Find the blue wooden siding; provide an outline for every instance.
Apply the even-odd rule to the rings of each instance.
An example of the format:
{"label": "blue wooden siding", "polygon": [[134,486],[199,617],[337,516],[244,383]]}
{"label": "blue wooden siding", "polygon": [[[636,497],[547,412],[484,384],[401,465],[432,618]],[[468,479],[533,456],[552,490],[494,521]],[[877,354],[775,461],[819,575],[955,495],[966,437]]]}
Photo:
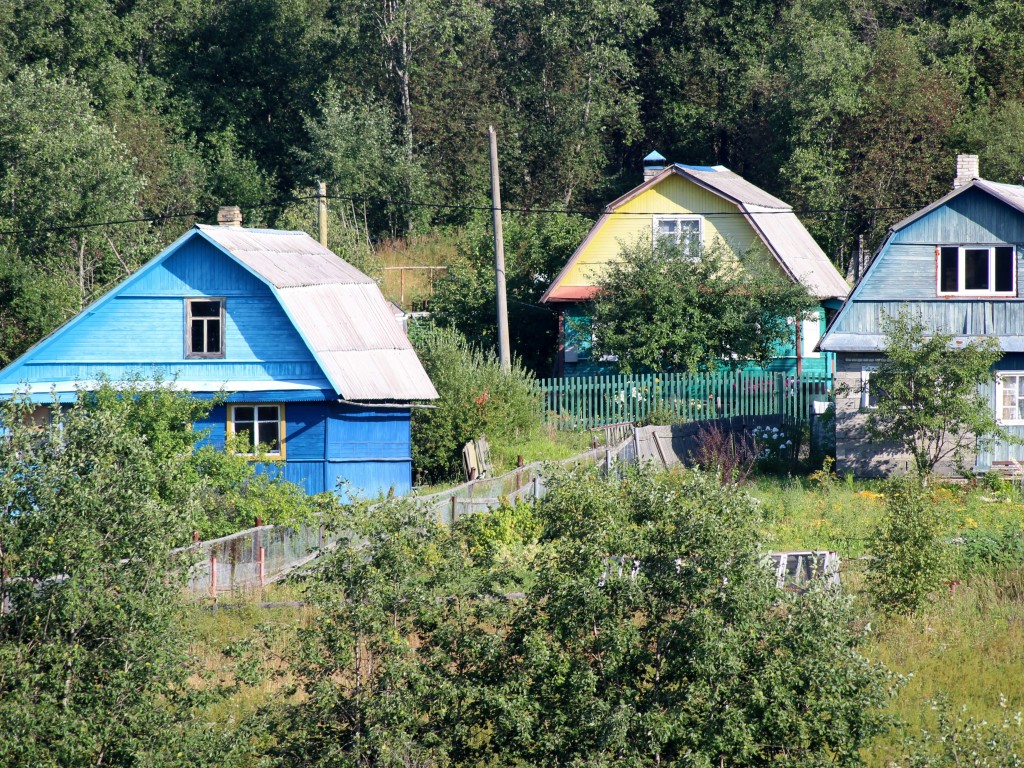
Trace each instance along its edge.
{"label": "blue wooden siding", "polygon": [[[151,375],[154,368],[185,381],[207,381],[215,391],[223,381],[292,381],[326,388],[330,384],[268,287],[201,238],[194,237],[158,265],[125,284],[124,289],[55,336],[25,362],[4,372],[5,381],[89,381],[104,375],[116,380],[138,374]],[[220,296],[225,298],[225,357],[221,359],[186,359],[185,354],[185,297]]]}
{"label": "blue wooden siding", "polygon": [[[341,495],[344,500],[353,495],[372,497],[394,490],[398,495],[410,493],[412,482],[410,410],[405,408],[388,409],[362,408],[334,402],[285,403],[285,432],[286,460],[283,467],[261,466],[263,470],[275,475],[281,472],[284,478],[301,486],[309,493],[339,490],[339,483],[344,483]],[[203,443],[223,450],[226,439],[226,406],[221,405],[214,407],[203,422],[196,424],[196,428],[209,431]]]}
{"label": "blue wooden siding", "polygon": [[1024,215],[980,190],[972,188],[893,234],[880,251],[871,267],[854,291],[834,330],[838,334],[879,334],[882,314],[896,314],[904,304],[911,303],[929,327],[959,335],[1015,336],[1024,334],[1024,303],[1019,299],[1000,299],[938,298],[936,286],[937,270],[935,247],[944,244],[1011,244],[1017,246],[1017,275],[1018,297],[1024,283]]}

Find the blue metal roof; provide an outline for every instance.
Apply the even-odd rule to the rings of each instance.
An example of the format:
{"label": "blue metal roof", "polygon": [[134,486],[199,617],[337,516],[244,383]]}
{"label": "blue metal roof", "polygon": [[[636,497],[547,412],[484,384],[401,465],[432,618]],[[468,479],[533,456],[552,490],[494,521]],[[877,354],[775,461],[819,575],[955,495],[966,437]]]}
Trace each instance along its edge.
{"label": "blue metal roof", "polygon": [[684,170],[698,172],[721,172],[727,169],[723,166],[707,166],[689,165],[678,163],[674,163],[675,166]]}
{"label": "blue metal roof", "polygon": [[666,158],[658,152],[659,151],[654,150],[646,156],[643,160],[645,164],[650,163],[661,162],[665,162]]}

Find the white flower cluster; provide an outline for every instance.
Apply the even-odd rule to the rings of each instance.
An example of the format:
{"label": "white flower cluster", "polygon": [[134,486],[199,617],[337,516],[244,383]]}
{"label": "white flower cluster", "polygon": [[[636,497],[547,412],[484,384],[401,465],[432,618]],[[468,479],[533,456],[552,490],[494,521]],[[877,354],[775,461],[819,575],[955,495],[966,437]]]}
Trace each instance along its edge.
{"label": "white flower cluster", "polygon": [[786,432],[775,426],[759,426],[753,428],[752,433],[755,439],[759,441],[763,446],[761,450],[758,454],[759,458],[766,459],[771,457],[777,453],[781,453],[793,446],[793,440],[786,437]]}

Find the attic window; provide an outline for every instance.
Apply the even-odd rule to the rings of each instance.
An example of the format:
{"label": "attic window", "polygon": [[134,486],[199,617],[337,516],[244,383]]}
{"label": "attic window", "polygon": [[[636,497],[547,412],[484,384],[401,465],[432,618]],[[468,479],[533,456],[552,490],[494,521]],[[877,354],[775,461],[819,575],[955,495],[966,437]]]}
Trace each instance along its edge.
{"label": "attic window", "polygon": [[690,256],[691,250],[695,254],[701,243],[702,227],[701,217],[697,216],[665,215],[653,216],[653,236],[655,243],[664,239],[676,244],[681,245],[684,253]]}
{"label": "attic window", "polygon": [[186,299],[185,358],[224,358],[224,308],[225,300],[221,298]]}
{"label": "attic window", "polygon": [[959,246],[942,246],[938,248],[938,294],[949,296],[959,295],[1016,296],[1016,262],[1014,246],[1003,246],[963,245]]}

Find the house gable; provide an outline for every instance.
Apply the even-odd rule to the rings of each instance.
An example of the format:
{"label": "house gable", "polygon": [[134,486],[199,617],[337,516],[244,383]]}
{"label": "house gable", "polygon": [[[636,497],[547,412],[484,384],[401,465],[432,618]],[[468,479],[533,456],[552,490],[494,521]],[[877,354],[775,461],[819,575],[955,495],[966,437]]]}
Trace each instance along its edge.
{"label": "house gable", "polygon": [[[0,372],[0,393],[9,393],[29,384],[35,397],[47,399],[53,386],[70,398],[76,387],[106,377],[116,380],[138,375],[176,377],[182,388],[200,392],[226,390],[312,390],[319,397],[331,386],[307,345],[290,320],[271,288],[194,229],[125,281]],[[225,298],[224,357],[215,359],[188,359],[185,355],[185,298],[220,297]]]}
{"label": "house gable", "polygon": [[618,260],[622,247],[653,236],[654,215],[700,215],[702,219],[701,234],[705,247],[719,241],[738,254],[747,251],[752,245],[760,244],[760,239],[735,203],[670,169],[608,206],[608,211],[596,224],[543,297],[541,301],[577,300],[591,297],[609,264]]}
{"label": "house gable", "polygon": [[[887,315],[894,315],[909,303],[929,328],[966,338],[988,336],[998,338],[1004,351],[1024,351],[1024,303],[1020,299],[1024,276],[1024,213],[988,191],[981,182],[961,189],[896,225],[881,246],[871,264],[821,342],[821,349],[831,351],[876,351],[882,349],[882,320]],[[967,245],[1011,245],[1016,247],[1017,295],[1009,297],[939,296],[937,288],[938,246]]]}

